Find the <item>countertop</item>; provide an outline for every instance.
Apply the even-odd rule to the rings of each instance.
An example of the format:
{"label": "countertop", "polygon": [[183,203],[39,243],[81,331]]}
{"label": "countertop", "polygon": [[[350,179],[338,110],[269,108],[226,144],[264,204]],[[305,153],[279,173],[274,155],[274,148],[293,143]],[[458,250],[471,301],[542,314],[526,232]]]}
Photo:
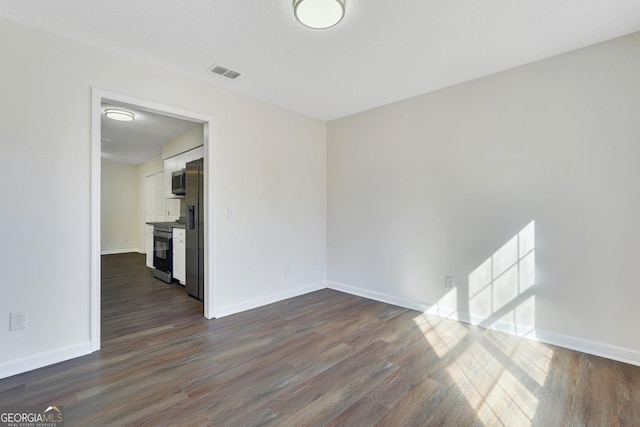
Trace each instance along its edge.
{"label": "countertop", "polygon": [[160,226],[169,226],[172,228],[180,228],[184,229],[186,228],[186,224],[180,222],[173,221],[169,222],[147,222],[145,223],[149,225]]}

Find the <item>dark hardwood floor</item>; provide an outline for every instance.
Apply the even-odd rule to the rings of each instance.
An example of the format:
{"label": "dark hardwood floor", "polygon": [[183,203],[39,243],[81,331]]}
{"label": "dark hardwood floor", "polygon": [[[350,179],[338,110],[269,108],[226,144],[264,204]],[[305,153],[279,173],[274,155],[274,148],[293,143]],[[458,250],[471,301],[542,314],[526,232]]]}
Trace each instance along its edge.
{"label": "dark hardwood floor", "polygon": [[53,404],[65,406],[66,426],[260,426],[529,426],[640,426],[640,368],[499,333],[326,289],[232,316],[214,320],[203,319],[201,303],[187,296],[180,285],[169,285],[152,278],[141,254],[103,256],[102,350],[94,354],[13,377],[0,381],[0,404]]}

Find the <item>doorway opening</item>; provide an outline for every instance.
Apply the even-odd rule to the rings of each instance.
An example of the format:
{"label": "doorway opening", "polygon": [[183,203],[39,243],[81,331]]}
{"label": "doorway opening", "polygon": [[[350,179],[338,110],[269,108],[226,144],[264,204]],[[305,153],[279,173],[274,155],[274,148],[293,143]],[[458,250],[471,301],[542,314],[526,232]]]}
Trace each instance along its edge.
{"label": "doorway opening", "polygon": [[203,193],[204,243],[203,247],[204,261],[203,269],[204,279],[203,316],[210,319],[215,317],[215,291],[212,249],[214,247],[213,234],[213,180],[211,170],[211,163],[213,117],[159,103],[122,94],[93,88],[92,92],[91,155],[91,286],[91,341],[92,351],[100,350],[101,336],[101,259],[102,249],[101,245],[102,153],[102,126],[101,121],[105,104],[116,106],[125,106],[157,116],[163,116],[169,119],[176,119],[201,125],[203,136],[203,168],[205,172],[203,186]]}

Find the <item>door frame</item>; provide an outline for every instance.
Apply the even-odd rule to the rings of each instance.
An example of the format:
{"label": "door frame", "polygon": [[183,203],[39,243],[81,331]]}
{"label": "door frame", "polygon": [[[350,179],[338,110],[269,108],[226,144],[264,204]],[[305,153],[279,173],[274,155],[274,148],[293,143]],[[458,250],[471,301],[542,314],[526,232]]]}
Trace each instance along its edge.
{"label": "door frame", "polygon": [[204,189],[204,214],[205,218],[204,231],[205,238],[204,253],[204,317],[211,319],[216,317],[215,298],[216,289],[214,277],[214,260],[212,250],[215,246],[214,235],[214,191],[211,155],[213,151],[213,117],[203,114],[123,94],[92,87],[91,94],[91,215],[90,309],[90,322],[91,352],[100,350],[101,338],[101,239],[100,231],[101,217],[101,119],[102,111],[101,106],[103,101],[111,101],[134,105],[164,115],[204,124],[204,168],[205,172]]}

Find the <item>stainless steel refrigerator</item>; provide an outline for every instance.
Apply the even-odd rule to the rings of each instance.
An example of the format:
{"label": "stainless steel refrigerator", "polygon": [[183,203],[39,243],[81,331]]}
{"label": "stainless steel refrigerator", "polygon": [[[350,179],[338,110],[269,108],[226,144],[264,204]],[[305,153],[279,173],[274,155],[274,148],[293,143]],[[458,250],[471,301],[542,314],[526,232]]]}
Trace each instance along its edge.
{"label": "stainless steel refrigerator", "polygon": [[199,300],[203,300],[204,296],[204,215],[203,202],[204,198],[203,183],[203,159],[197,159],[186,164],[185,214],[186,218],[186,277],[185,288],[188,293]]}

